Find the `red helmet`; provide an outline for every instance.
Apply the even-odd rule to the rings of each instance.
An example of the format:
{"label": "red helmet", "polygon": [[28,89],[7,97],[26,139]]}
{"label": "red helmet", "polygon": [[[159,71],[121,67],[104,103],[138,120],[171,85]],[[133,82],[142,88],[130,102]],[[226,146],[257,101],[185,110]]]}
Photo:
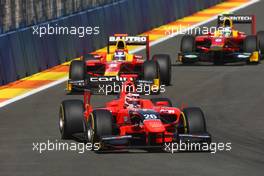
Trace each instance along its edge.
{"label": "red helmet", "polygon": [[126,93],[125,100],[125,106],[131,108],[139,108],[140,106],[140,98],[139,94],[133,93],[128,93],[127,95]]}

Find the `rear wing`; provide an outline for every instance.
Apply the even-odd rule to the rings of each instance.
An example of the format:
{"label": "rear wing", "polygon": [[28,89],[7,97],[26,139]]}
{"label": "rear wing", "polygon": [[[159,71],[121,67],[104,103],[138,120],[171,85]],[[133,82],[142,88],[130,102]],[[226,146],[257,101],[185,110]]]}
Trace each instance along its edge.
{"label": "rear wing", "polygon": [[148,61],[150,57],[150,56],[149,36],[129,36],[126,34],[116,34],[113,36],[109,36],[107,48],[107,52],[110,53],[110,47],[112,46],[116,46],[119,41],[124,41],[126,46],[132,45],[136,46],[139,45],[137,46],[143,45],[141,46],[146,46],[146,54]]}
{"label": "rear wing", "polygon": [[226,14],[218,16],[217,23],[218,23],[218,27],[222,25],[226,20],[226,19],[230,19],[232,22],[232,24],[251,24],[251,32],[254,36],[256,33],[256,19],[255,15],[237,15]]}

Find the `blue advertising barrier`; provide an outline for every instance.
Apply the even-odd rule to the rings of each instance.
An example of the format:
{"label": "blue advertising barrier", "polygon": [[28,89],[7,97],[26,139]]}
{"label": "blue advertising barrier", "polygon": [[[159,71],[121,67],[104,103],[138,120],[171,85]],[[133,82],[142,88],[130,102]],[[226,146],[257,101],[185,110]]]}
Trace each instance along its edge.
{"label": "blue advertising barrier", "polygon": [[[25,62],[26,62],[24,58],[25,58],[23,52],[24,48],[23,47],[20,43],[20,36],[19,38],[20,32],[17,32],[12,34],[12,37],[9,37],[10,44],[10,48],[12,51],[12,55],[14,59],[15,57],[15,68],[17,76],[18,79],[27,76],[26,70],[27,70]],[[3,52],[5,52],[4,50]],[[2,59],[4,60],[4,58]],[[2,62],[4,63],[6,62]]]}
{"label": "blue advertising barrier", "polygon": [[0,41],[0,47],[1,71],[1,76],[3,79],[2,81],[4,84],[7,83],[7,80],[15,80],[17,79],[17,75],[16,71],[15,62],[12,53],[11,47],[6,47],[11,45],[9,35],[5,35],[7,36],[3,38]]}
{"label": "blue advertising barrier", "polygon": [[69,29],[74,26],[77,30],[86,30],[78,27],[91,27],[94,34],[95,27],[99,27],[101,33],[97,34],[80,36],[68,34],[44,35],[40,37],[39,35],[33,35],[33,28],[29,27],[5,34],[0,35],[0,86],[33,74],[57,65],[95,50],[101,48],[107,44],[108,36],[117,33],[127,33],[131,35],[135,35],[175,20],[192,14],[202,9],[207,8],[225,0],[205,0],[201,1],[193,0],[136,0],[132,1],[126,0],[122,0],[115,3],[92,9],[38,25],[39,28],[45,26],[46,28],[51,27],[50,32],[57,27],[66,27]]}

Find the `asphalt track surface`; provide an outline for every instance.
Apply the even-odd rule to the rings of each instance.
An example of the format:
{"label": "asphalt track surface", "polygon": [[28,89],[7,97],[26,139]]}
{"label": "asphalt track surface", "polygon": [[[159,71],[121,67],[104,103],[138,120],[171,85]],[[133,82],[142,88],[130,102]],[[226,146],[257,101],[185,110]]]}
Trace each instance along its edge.
{"label": "asphalt track surface", "polygon": [[[190,106],[199,106],[205,111],[208,130],[212,134],[214,142],[232,142],[232,150],[228,152],[206,153],[147,153],[139,150],[119,153],[98,154],[88,151],[82,154],[72,151],[47,151],[41,154],[32,150],[32,142],[61,141],[58,126],[58,110],[60,102],[65,99],[80,98],[82,96],[65,96],[65,84],[59,85],[9,105],[0,110],[0,175],[100,175],[215,175],[263,175],[264,155],[263,149],[264,143],[264,115],[263,111],[264,99],[264,62],[256,66],[241,65],[223,66],[182,66],[175,64],[173,68],[172,84],[162,96],[171,98],[176,105],[186,104]],[[179,48],[180,35],[151,48],[153,53],[169,53],[174,61]],[[262,1],[236,13],[241,14],[256,14],[258,20],[257,25],[258,30],[264,29],[263,13],[264,1]],[[106,101],[111,100],[113,96],[93,96],[92,101],[95,106],[102,106]],[[247,30],[242,25],[239,30]],[[215,25],[214,22],[207,25]]]}

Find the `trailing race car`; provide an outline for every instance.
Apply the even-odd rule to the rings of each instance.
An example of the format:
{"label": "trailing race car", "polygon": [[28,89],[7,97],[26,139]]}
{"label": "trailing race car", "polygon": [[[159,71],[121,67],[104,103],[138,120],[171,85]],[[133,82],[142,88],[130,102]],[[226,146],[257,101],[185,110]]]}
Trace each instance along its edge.
{"label": "trailing race car", "polygon": [[[85,141],[92,144],[100,144],[101,150],[108,149],[133,148],[142,148],[163,147],[164,143],[177,142],[187,142],[204,143],[209,144],[211,141],[211,135],[207,132],[204,114],[200,108],[194,107],[183,108],[173,107],[171,101],[166,98],[160,98],[146,99],[140,98],[139,94],[135,93],[132,91],[122,91],[118,98],[106,103],[105,107],[101,108],[93,108],[90,102],[91,93],[85,89],[84,97],[84,101],[78,100],[64,100],[60,105],[59,127],[62,139],[69,139],[74,136],[83,136]],[[124,85],[129,85],[128,80]]]}
{"label": "trailing race car", "polygon": [[[183,36],[181,43],[181,50],[178,56],[178,61],[184,64],[193,63],[200,61],[207,62],[212,62],[217,65],[226,63],[230,63],[234,62],[243,61],[250,63],[258,64],[260,60],[264,55],[264,31],[259,31],[256,36],[256,27],[255,16],[251,16],[241,15],[237,16],[231,15],[223,15],[218,17],[218,30],[214,33],[209,33],[205,35],[200,35],[196,36],[188,35]],[[243,32],[238,31],[233,28],[235,23],[241,24],[245,23],[246,24],[251,23],[252,35],[247,35]]]}
{"label": "trailing race car", "polygon": [[[152,84],[157,86],[164,85],[169,85],[171,80],[171,63],[170,56],[165,54],[158,54],[154,55],[152,59],[150,59],[150,51],[149,40],[148,36],[128,36],[125,34],[119,34],[114,36],[110,36],[109,39],[107,49],[107,53],[92,55],[90,54],[83,56],[81,60],[75,60],[71,62],[70,66],[69,75],[69,79],[67,83],[67,89],[69,93],[76,90],[83,90],[84,86],[91,85],[101,84],[100,80],[104,80],[102,82],[110,84],[114,82],[120,82],[124,81],[128,77],[134,80],[145,80],[152,81]],[[129,53],[127,46],[130,45],[146,45],[146,59],[141,56]],[[112,53],[110,47],[115,46],[114,50]]]}

